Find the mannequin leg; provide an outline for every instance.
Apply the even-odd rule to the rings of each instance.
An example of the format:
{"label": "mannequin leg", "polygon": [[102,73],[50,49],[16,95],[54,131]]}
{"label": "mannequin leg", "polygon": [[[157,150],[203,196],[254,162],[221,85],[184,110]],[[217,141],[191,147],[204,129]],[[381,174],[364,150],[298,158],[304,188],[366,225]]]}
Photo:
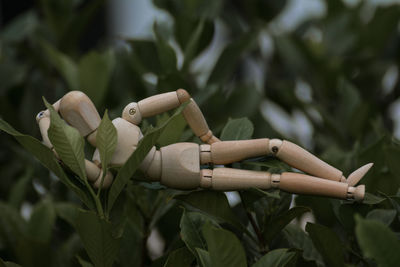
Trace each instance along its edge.
{"label": "mannequin leg", "polygon": [[304,172],[323,179],[347,183],[354,186],[366,173],[373,164],[368,164],[358,169],[349,176],[349,181],[347,181],[342,172],[318,158],[306,150],[295,144],[288,141],[275,139],[270,140],[266,138],[263,139],[244,140],[232,141],[227,141],[217,142],[210,145],[201,145],[201,163],[227,164],[240,161],[248,158],[266,155],[273,155],[280,159],[289,165]]}
{"label": "mannequin leg", "polygon": [[365,186],[361,185],[356,187],[349,186],[348,184],[324,179],[299,173],[294,173],[288,172],[280,174],[272,174],[268,172],[264,172],[226,168],[216,168],[212,170],[207,169],[201,171],[201,181],[208,181],[202,183],[202,187],[217,190],[230,191],[250,188],[254,187],[262,189],[277,188],[290,193],[330,197],[342,199],[361,201],[364,197]]}

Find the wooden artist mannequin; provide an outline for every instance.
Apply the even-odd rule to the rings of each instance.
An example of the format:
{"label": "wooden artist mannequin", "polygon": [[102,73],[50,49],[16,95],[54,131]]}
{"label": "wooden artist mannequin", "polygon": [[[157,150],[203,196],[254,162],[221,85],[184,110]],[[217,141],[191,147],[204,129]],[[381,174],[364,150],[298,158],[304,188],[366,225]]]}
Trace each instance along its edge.
{"label": "wooden artist mannequin", "polygon": [[[112,121],[117,131],[118,137],[118,143],[110,164],[120,166],[124,164],[136,148],[142,136],[139,126],[142,119],[159,114],[178,107],[185,102],[190,101],[183,111],[183,116],[193,131],[205,144],[199,145],[195,143],[178,143],[163,147],[159,150],[153,147],[139,167],[150,181],[157,181],[171,188],[191,190],[199,187],[216,190],[231,191],[254,187],[262,189],[277,188],[292,193],[324,196],[348,200],[363,201],[365,190],[365,185],[355,186],[371,167],[372,163],[367,164],[355,171],[346,179],[341,171],[331,166],[297,145],[288,141],[268,138],[236,141],[221,141],[212,134],[199,107],[185,90],[180,89],[176,91],[157,95],[127,105],[122,112],[122,118],[117,118]],[[53,105],[54,109],[59,112],[64,120],[70,125],[76,128],[92,145],[96,147],[96,132],[101,120],[99,115],[93,103],[83,92],[73,91],[68,93]],[[295,168],[309,174],[287,172],[280,174],[272,174],[268,172],[245,170],[222,167],[211,169],[201,169],[200,165],[211,164],[222,165],[237,162],[245,159],[266,155],[273,155]],[[85,165],[88,178],[96,187],[100,187],[102,173],[99,153],[97,148],[93,156],[93,161],[85,160]],[[52,148],[47,133],[50,122],[50,114],[48,110],[39,113],[37,119],[45,145]],[[112,182],[113,176],[108,171],[102,187],[108,187]]]}

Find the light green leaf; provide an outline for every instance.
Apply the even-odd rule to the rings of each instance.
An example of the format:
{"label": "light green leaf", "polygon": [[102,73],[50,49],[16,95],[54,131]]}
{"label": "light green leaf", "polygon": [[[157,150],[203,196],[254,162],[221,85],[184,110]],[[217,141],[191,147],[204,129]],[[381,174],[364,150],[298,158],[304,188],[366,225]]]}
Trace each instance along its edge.
{"label": "light green leaf", "polygon": [[198,248],[196,248],[196,252],[199,257],[199,261],[198,264],[203,267],[208,267],[212,266],[211,264],[211,260],[209,252],[205,250]]}
{"label": "light green leaf", "polygon": [[79,210],[76,223],[76,229],[80,237],[88,255],[96,267],[111,267],[117,255],[119,250],[120,240],[112,236],[113,229],[111,223],[102,219],[96,214],[90,211]]}
{"label": "light green leaf", "polygon": [[59,164],[52,151],[38,140],[31,136],[22,134],[17,131],[6,122],[0,118],[0,129],[6,132],[14,137],[29,153],[33,155],[47,168],[51,171],[55,173],[56,176],[60,178],[61,181],[76,193],[81,200],[87,207],[92,209],[94,208],[94,204],[87,192],[81,189],[73,183],[69,179]]}
{"label": "light green leaf", "polygon": [[322,258],[320,254],[316,249],[312,241],[308,235],[298,226],[293,224],[289,224],[284,230],[283,232],[291,247],[293,247],[302,250],[302,254],[303,258],[307,260],[314,261],[320,266],[324,265]]}
{"label": "light green leaf", "polygon": [[192,261],[193,263],[194,258],[193,254],[185,247],[183,247],[173,251],[170,253],[166,262],[163,267],[184,267],[191,266]]}
{"label": "light green leaf", "polygon": [[185,69],[189,66],[188,65],[191,61],[196,55],[199,49],[200,41],[203,34],[203,32],[205,24],[205,20],[203,19],[201,20],[200,20],[195,29],[191,35],[189,41],[184,49],[184,63],[182,68]]}
{"label": "light green leaf", "polygon": [[252,267],[265,267],[263,266],[283,267],[285,266],[295,257],[296,253],[294,252],[288,252],[288,249],[276,249],[269,252],[261,258],[254,264],[253,263]]}
{"label": "light green leaf", "polygon": [[66,81],[70,90],[79,90],[78,69],[75,62],[70,58],[66,55],[57,50],[48,43],[43,41],[40,43],[47,57],[50,62],[57,70]]}
{"label": "light green leaf", "polygon": [[[172,121],[168,124],[163,132],[163,133],[159,138],[157,142],[157,144],[161,147],[169,145],[175,143],[179,142],[185,128],[186,128],[187,124],[182,114],[180,114],[176,119]],[[165,120],[165,122],[168,118],[168,114]],[[158,125],[158,120],[157,123]]]}
{"label": "light green leaf", "polygon": [[396,210],[392,209],[374,209],[367,214],[366,219],[375,220],[382,222],[384,225],[389,226],[393,221],[397,213]]}
{"label": "light green leaf", "polygon": [[230,207],[227,199],[225,194],[221,192],[215,191],[195,191],[188,194],[184,194],[175,196],[176,199],[180,200],[185,202],[191,206],[202,211],[212,216],[219,221],[228,223],[240,229],[244,228],[238,220]]}
{"label": "light green leaf", "polygon": [[181,218],[180,224],[181,232],[180,236],[192,253],[196,256],[196,248],[207,249],[206,243],[202,236],[201,230],[203,225],[207,222],[211,221],[204,215],[200,213],[196,212],[188,212],[185,210]]}
{"label": "light green leaf", "polygon": [[119,171],[117,176],[114,181],[109,192],[108,197],[108,204],[107,213],[109,213],[118,197],[121,192],[129,180],[138,168],[140,164],[155,144],[169,123],[173,122],[179,115],[182,111],[186,105],[184,105],[177,109],[174,115],[169,118],[163,125],[157,128],[150,130],[142,139],[138,145],[137,149],[132,154],[126,162]]}
{"label": "light green leaf", "polygon": [[230,119],[227,123],[222,131],[220,138],[220,139],[224,141],[231,140],[242,140],[251,139],[254,129],[252,122],[246,118],[240,118],[238,119]]}
{"label": "light green leaf", "polygon": [[87,54],[80,60],[79,65],[79,88],[93,101],[95,105],[101,104],[104,99],[111,76],[115,63],[114,53],[110,50],[103,53],[92,51]]}
{"label": "light green leaf", "polygon": [[307,223],[306,230],[309,234],[316,248],[322,255],[327,265],[332,266],[343,266],[344,262],[343,245],[336,233],[327,227],[322,225],[317,224]]}
{"label": "light green leaf", "polygon": [[247,266],[246,257],[243,247],[238,239],[234,234],[229,231],[213,226],[210,224],[204,224],[202,232],[207,244],[212,266],[228,266],[243,267]]}
{"label": "light green leaf", "polygon": [[365,257],[374,259],[377,262],[378,266],[397,266],[400,261],[400,242],[397,238],[395,234],[386,226],[382,223],[375,220],[364,219],[358,215],[355,216],[356,224],[357,222],[355,231],[358,243]]}
{"label": "light green leaf", "polygon": [[75,173],[84,181],[87,180],[85,168],[84,157],[84,145],[85,143],[83,138],[80,134],[78,130],[68,125],[62,120],[58,114],[50,104],[44,99],[45,105],[49,109],[50,113],[51,122],[48,131],[48,136],[57,153],[63,162]]}
{"label": "light green leaf", "polygon": [[27,226],[27,230],[29,235],[36,241],[44,243],[50,242],[55,221],[56,217],[56,213],[55,212],[54,207],[51,201],[47,199],[42,201],[35,206]]}
{"label": "light green leaf", "polygon": [[282,231],[286,226],[288,224],[294,219],[307,212],[311,211],[312,210],[306,207],[293,207],[292,209],[288,210],[279,216],[267,222],[264,228],[265,230],[263,234],[266,240],[271,241],[272,241],[274,237]]}
{"label": "light green leaf", "polygon": [[110,120],[108,116],[107,110],[106,110],[99,126],[97,130],[96,140],[96,144],[99,151],[102,166],[103,174],[102,180],[107,172],[108,163],[109,163],[114,153],[117,143],[117,131],[115,127]]}

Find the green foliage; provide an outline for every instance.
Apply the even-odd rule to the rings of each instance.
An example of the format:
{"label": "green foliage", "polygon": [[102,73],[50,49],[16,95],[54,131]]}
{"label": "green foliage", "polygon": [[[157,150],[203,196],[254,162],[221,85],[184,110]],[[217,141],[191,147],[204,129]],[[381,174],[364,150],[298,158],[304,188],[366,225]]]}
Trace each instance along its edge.
{"label": "green foliage", "polygon": [[[243,266],[398,266],[400,222],[400,149],[395,110],[400,96],[398,19],[400,15],[400,4],[372,5],[373,0],[350,4],[346,1],[319,1],[325,8],[323,13],[287,27],[289,1],[153,0],[154,5],[168,13],[166,21],[157,21],[149,27],[153,38],[120,40],[124,45],[113,45],[105,35],[88,47],[82,43],[91,38],[91,27],[99,28],[98,17],[109,3],[103,0],[78,1],[40,0],[35,6],[2,25],[0,58],[0,266]],[[200,106],[213,133],[222,140],[241,140],[253,138],[275,138],[288,139],[307,148],[346,175],[366,163],[373,162],[374,166],[362,181],[368,190],[363,204],[309,196],[296,196],[277,190],[264,191],[254,188],[237,192],[238,203],[229,202],[226,193],[206,190],[185,192],[169,189],[158,183],[149,183],[137,169],[153,145],[159,147],[178,142],[200,142],[188,128],[180,109],[146,119],[140,125],[144,136],[124,166],[117,168],[109,164],[117,143],[117,134],[111,120],[120,115],[123,107],[130,102],[179,88],[185,88]],[[46,103],[51,115],[49,137],[59,158],[55,157],[53,151],[41,143],[34,115],[44,107],[41,96],[53,103],[70,90],[82,90],[93,100],[103,118],[96,134],[102,169],[114,173],[112,188],[95,191],[87,180],[84,168],[84,158],[91,159],[94,149]],[[276,159],[263,157],[232,164],[228,167],[274,172],[291,171],[290,167]],[[164,245],[160,251],[151,247],[154,243]],[[310,132],[302,133],[303,125],[309,125]]]}

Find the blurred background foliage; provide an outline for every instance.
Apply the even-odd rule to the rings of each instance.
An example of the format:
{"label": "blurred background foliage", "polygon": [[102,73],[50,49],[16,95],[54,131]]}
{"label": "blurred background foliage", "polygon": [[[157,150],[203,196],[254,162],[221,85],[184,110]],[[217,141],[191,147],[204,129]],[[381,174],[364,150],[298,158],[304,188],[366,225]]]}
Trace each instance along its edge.
{"label": "blurred background foliage", "polygon": [[[125,104],[159,93],[184,88],[196,99],[216,136],[220,136],[229,119],[246,117],[250,120],[230,121],[229,127],[254,127],[253,136],[242,136],[238,138],[263,137],[287,139],[299,144],[348,174],[365,163],[374,162],[374,166],[362,182],[372,194],[364,204],[352,204],[343,201],[297,195],[293,203],[290,194],[273,192],[268,193],[251,190],[240,192],[239,201],[229,203],[224,194],[208,192],[193,192],[185,195],[156,185],[132,183],[126,188],[115,214],[125,220],[111,218],[112,223],[121,223],[120,248],[114,262],[114,266],[210,266],[250,266],[261,258],[260,266],[277,265],[342,266],[346,264],[361,266],[395,266],[400,240],[400,143],[400,84],[398,80],[400,57],[400,5],[394,1],[310,1],[319,7],[317,12],[303,8],[293,1],[154,0],[153,5],[164,15],[155,21],[145,38],[132,38],[113,33],[108,25],[110,3],[102,0],[40,0],[36,1],[1,1],[2,21],[0,36],[0,116],[21,132],[41,138],[34,116],[44,108],[41,96],[53,103],[70,90],[82,90],[94,101],[101,115],[108,109],[111,118],[119,117]],[[54,175],[46,170],[11,137],[1,131],[0,157],[0,258],[27,266],[90,266],[89,259],[96,264],[91,253],[86,254],[79,236],[65,220],[65,203],[80,205],[79,201]],[[178,141],[197,141],[181,121],[163,135],[157,145],[165,145]],[[280,171],[288,167],[269,159],[264,163],[254,164],[242,163],[240,167]],[[169,117],[164,115],[148,121],[142,126],[158,125]],[[306,213],[311,222],[303,230],[300,217]],[[288,224],[295,217],[298,223]]]}

